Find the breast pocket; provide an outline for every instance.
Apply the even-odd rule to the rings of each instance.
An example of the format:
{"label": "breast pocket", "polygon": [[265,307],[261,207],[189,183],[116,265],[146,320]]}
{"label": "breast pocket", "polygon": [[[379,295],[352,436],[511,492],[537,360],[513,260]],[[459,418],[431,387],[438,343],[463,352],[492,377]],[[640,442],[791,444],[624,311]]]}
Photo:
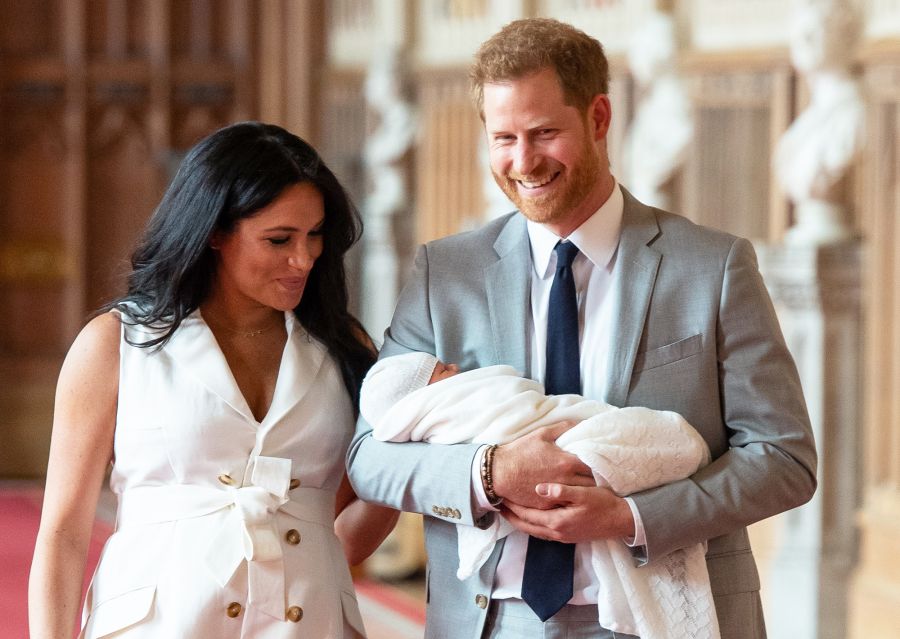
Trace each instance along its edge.
{"label": "breast pocket", "polygon": [[699,353],[702,349],[702,334],[696,334],[672,343],[638,353],[636,357],[633,371],[636,373],[660,367],[686,359]]}

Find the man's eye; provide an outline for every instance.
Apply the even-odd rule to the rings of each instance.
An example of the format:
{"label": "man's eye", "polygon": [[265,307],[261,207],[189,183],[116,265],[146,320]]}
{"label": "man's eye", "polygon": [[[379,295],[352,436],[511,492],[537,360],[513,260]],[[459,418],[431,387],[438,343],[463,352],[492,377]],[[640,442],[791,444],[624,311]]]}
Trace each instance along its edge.
{"label": "man's eye", "polygon": [[272,238],[267,238],[268,242],[273,245],[284,245],[289,241],[289,237],[274,237]]}

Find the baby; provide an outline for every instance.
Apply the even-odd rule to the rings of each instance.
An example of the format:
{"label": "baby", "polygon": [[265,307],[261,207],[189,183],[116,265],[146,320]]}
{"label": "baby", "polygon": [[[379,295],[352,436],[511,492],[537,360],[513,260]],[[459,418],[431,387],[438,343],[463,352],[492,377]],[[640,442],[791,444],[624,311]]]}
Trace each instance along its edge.
{"label": "baby", "polygon": [[[371,368],[363,383],[360,408],[376,439],[395,442],[420,441],[443,444],[466,443],[507,443],[538,428],[564,421],[578,422],[555,442],[561,448],[577,456],[591,468],[597,485],[608,487],[620,496],[686,478],[709,461],[709,451],[702,437],[677,413],[637,407],[618,408],[574,394],[547,396],[541,384],[523,377],[511,367],[500,365],[460,372],[456,365],[443,363],[430,354],[415,352],[382,359]],[[630,553],[620,540],[592,541],[591,563],[605,589],[598,600],[599,623],[613,631],[655,638],[720,637],[702,544],[682,549],[638,569]],[[497,541],[513,531],[512,524],[498,516],[488,529],[458,525],[459,579],[470,577],[488,559]]]}

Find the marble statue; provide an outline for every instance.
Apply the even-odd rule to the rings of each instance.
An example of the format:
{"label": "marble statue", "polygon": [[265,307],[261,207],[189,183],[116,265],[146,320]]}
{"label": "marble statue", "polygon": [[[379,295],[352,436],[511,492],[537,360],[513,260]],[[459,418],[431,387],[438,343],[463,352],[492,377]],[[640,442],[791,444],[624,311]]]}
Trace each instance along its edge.
{"label": "marble statue", "polygon": [[859,152],[863,141],[864,105],[859,83],[851,71],[856,47],[860,37],[860,22],[853,3],[847,0],[797,0],[790,29],[791,58],[794,66],[807,82],[810,93],[809,103],[787,130],[779,142],[774,159],[775,172],[788,195],[795,205],[796,224],[787,233],[786,242],[796,245],[821,245],[845,239],[851,235],[844,222],[844,212],[835,200],[833,191]]}
{"label": "marble statue", "polygon": [[411,200],[402,160],[414,145],[418,129],[416,114],[405,93],[403,56],[397,47],[385,47],[374,57],[365,82],[365,97],[367,105],[378,121],[377,127],[367,136],[363,156],[370,189],[363,206],[366,231],[363,237],[363,291],[379,290],[379,295],[364,295],[362,302],[362,321],[371,335],[380,335],[390,322],[398,292],[398,261],[393,229],[393,218],[406,209]]}
{"label": "marble statue", "polygon": [[634,35],[627,52],[630,69],[643,95],[625,138],[623,152],[623,182],[638,199],[653,206],[667,208],[670,202],[662,189],[685,159],[694,131],[692,111],[689,97],[676,70],[677,45],[674,20],[670,15],[654,10],[643,22]]}

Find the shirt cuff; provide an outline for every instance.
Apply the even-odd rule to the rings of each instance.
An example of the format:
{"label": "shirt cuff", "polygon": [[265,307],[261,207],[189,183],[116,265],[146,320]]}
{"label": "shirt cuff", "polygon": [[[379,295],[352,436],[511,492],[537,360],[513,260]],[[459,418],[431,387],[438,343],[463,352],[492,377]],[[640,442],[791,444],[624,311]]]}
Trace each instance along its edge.
{"label": "shirt cuff", "polygon": [[490,512],[497,512],[500,510],[491,504],[485,492],[481,477],[481,467],[484,457],[489,445],[483,445],[476,451],[471,468],[471,491],[476,510],[476,515],[480,516]]}
{"label": "shirt cuff", "polygon": [[646,545],[646,535],[641,517],[633,499],[629,497],[624,497],[625,500],[629,506],[634,520],[635,534],[634,538],[625,538],[625,543],[630,547],[640,547]]}

